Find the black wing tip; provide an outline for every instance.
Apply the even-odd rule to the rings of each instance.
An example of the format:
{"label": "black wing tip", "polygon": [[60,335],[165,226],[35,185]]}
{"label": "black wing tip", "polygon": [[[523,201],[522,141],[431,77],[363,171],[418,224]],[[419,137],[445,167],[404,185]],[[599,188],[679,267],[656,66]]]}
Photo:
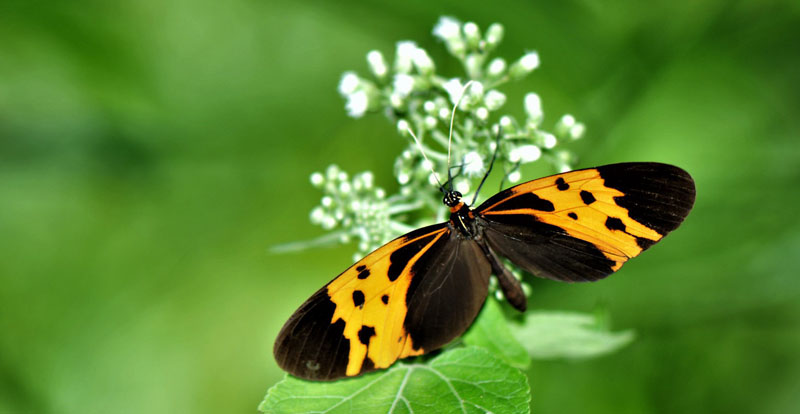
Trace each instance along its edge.
{"label": "black wing tip", "polygon": [[280,331],[273,347],[273,354],[278,365],[285,371],[298,378],[315,381],[330,381],[345,377],[349,354],[350,342],[344,335],[345,322],[340,318],[332,324],[331,322],[336,306],[327,294],[327,288],[323,287],[313,295],[293,314]]}
{"label": "black wing tip", "polygon": [[597,168],[606,186],[620,191],[625,195],[615,198],[616,203],[629,210],[631,217],[653,229],[663,236],[674,230],[682,223],[693,207],[696,197],[695,182],[689,173],[679,167],[669,164],[653,162],[633,162],[606,165]]}

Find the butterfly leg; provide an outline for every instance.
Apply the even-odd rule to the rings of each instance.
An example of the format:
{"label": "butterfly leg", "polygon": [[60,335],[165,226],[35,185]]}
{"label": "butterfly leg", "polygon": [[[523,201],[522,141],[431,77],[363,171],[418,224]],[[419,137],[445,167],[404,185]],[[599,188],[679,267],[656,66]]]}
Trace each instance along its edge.
{"label": "butterfly leg", "polygon": [[487,258],[491,266],[493,274],[495,275],[506,299],[513,307],[521,312],[525,312],[527,307],[527,299],[521,285],[521,281],[514,276],[506,267],[494,251],[485,243],[479,243]]}

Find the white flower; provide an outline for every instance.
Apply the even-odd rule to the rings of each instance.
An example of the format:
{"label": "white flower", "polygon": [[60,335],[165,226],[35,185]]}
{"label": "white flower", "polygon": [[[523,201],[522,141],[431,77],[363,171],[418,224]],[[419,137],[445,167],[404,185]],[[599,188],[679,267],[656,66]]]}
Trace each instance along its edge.
{"label": "white flower", "polygon": [[524,55],[516,62],[512,66],[509,72],[510,76],[515,79],[519,79],[525,76],[538,67],[540,63],[539,56],[537,52],[529,52]]}
{"label": "white flower", "polygon": [[373,172],[367,171],[365,172],[364,172],[359,176],[364,188],[368,189],[372,188],[374,181],[374,177],[372,173]]}
{"label": "white flower", "polygon": [[408,74],[400,73],[395,75],[393,83],[394,91],[402,97],[406,97],[413,91],[414,85],[414,78]]}
{"label": "white flower", "polygon": [[444,41],[449,51],[456,56],[463,56],[466,50],[466,44],[461,34],[461,25],[459,21],[451,17],[444,16],[440,18],[433,31],[433,35]]}
{"label": "white flower", "polygon": [[488,74],[493,77],[498,77],[503,74],[506,69],[507,65],[504,59],[498,57],[492,60],[489,65],[488,70]]}
{"label": "white flower", "polygon": [[[401,136],[406,136],[407,133],[408,135],[408,130],[410,129],[410,125],[408,121],[404,119],[400,119],[397,123],[397,129]],[[407,153],[403,153],[404,156]]]}
{"label": "white flower", "polygon": [[327,217],[324,217],[321,224],[324,229],[329,230],[335,227],[336,226],[336,222],[335,218],[330,216],[325,216]]}
{"label": "white flower", "polygon": [[482,121],[486,121],[488,119],[489,113],[488,109],[485,107],[479,107],[475,112],[476,117],[480,120]]}
{"label": "white flower", "polygon": [[517,162],[526,163],[535,161],[541,157],[541,151],[539,147],[535,145],[522,145],[511,150],[509,154],[509,160],[513,162]]}
{"label": "white flower", "polygon": [[458,78],[453,78],[444,83],[443,87],[447,92],[449,96],[451,103],[454,104],[458,102],[462,95],[464,89],[462,84]]}
{"label": "white flower", "polygon": [[373,73],[376,76],[380,78],[384,77],[388,71],[387,67],[386,62],[381,52],[374,50],[367,53],[367,60],[370,68]]}
{"label": "white flower", "polygon": [[492,89],[487,92],[484,98],[484,101],[488,109],[492,111],[499,109],[506,101],[506,96],[502,93],[496,90]]}
{"label": "white flower", "polygon": [[552,134],[548,133],[543,133],[542,135],[542,139],[543,145],[545,148],[550,149],[556,146],[557,142],[557,141],[556,137]]}
{"label": "white flower", "polygon": [[395,70],[399,73],[410,73],[413,61],[413,56],[417,48],[416,44],[412,41],[401,41],[397,43],[396,47]]}
{"label": "white flower", "polygon": [[434,117],[429,115],[425,117],[423,122],[424,122],[425,127],[430,130],[435,128],[437,124],[437,119]]}
{"label": "white flower", "polygon": [[319,224],[322,223],[323,219],[325,216],[324,210],[322,207],[318,206],[313,209],[312,210],[310,214],[310,221],[315,224]]}
{"label": "white flower", "polygon": [[500,118],[499,123],[499,127],[505,132],[512,132],[514,129],[514,124],[513,119],[509,116],[505,115]]}
{"label": "white flower", "polygon": [[503,36],[504,29],[502,25],[497,23],[493,23],[488,27],[486,36],[486,40],[489,45],[493,46],[498,44],[502,40]]}
{"label": "white flower", "polygon": [[345,72],[342,76],[339,84],[338,89],[341,94],[345,96],[349,95],[355,92],[361,82],[357,75],[353,72]]}
{"label": "white flower", "polygon": [[478,81],[473,81],[470,85],[469,89],[468,90],[469,94],[474,98],[478,100],[483,98],[484,91],[484,87],[482,83]]}
{"label": "white flower", "polygon": [[481,156],[477,151],[471,151],[464,155],[463,161],[464,167],[463,168],[464,173],[471,176],[476,175],[482,174],[484,166],[483,160]]}
{"label": "white flower", "polygon": [[477,24],[473,22],[468,22],[463,25],[463,31],[468,40],[477,39],[479,36],[479,28]]}
{"label": "white flower", "polygon": [[315,172],[311,174],[310,179],[311,182],[313,186],[318,188],[323,184],[324,180],[324,176],[320,173],[319,172]]}
{"label": "white flower", "polygon": [[433,35],[445,41],[447,41],[451,39],[460,37],[461,33],[461,26],[459,21],[451,17],[447,16],[442,16],[434,27],[433,31]]}
{"label": "white flower", "polygon": [[521,58],[519,62],[522,68],[528,72],[532,71],[538,67],[540,63],[539,54],[536,51],[527,53]]}
{"label": "white flower", "polygon": [[508,175],[508,179],[511,183],[515,183],[521,180],[521,175],[519,171],[514,171],[509,174]]}
{"label": "white flower", "polygon": [[410,180],[410,178],[408,174],[404,172],[402,172],[396,176],[399,184],[403,185],[408,183]]}
{"label": "white flower", "polygon": [[416,66],[420,73],[427,74],[431,73],[434,68],[434,64],[432,60],[425,50],[421,48],[416,47],[412,54],[412,60],[415,66]]}
{"label": "white flower", "polygon": [[348,115],[355,118],[359,118],[364,115],[368,108],[369,102],[367,93],[363,90],[359,90],[347,96],[346,108]]}
{"label": "white flower", "polygon": [[566,114],[560,119],[560,123],[564,126],[568,128],[572,127],[576,122],[575,118],[571,115],[570,114]]}
{"label": "white flower", "polygon": [[524,99],[524,104],[525,110],[529,117],[534,120],[538,120],[542,118],[543,114],[540,97],[534,93],[527,93]]}
{"label": "white flower", "polygon": [[391,106],[395,108],[399,108],[403,106],[404,102],[404,96],[403,96],[398,93],[395,92],[390,95],[389,99]]}
{"label": "white flower", "polygon": [[578,123],[573,126],[569,129],[569,134],[572,139],[578,139],[582,137],[585,131],[585,127],[583,123]]}

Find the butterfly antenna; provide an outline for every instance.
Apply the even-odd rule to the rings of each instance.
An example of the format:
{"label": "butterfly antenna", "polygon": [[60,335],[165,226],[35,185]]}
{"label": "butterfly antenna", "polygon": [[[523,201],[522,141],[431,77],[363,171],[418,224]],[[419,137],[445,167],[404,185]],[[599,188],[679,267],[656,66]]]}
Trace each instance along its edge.
{"label": "butterfly antenna", "polygon": [[[419,150],[430,167],[432,173],[438,185],[441,192],[444,192],[444,187],[439,179],[438,174],[434,171],[432,167],[433,165],[428,158],[419,140],[410,128],[407,128],[407,130],[414,140]],[[448,169],[448,176],[449,174],[449,167]]]}
{"label": "butterfly antenna", "polygon": [[472,79],[466,83],[462,89],[461,93],[454,106],[451,115],[448,143],[447,167],[448,175],[448,181],[451,192],[453,188],[452,185],[452,176],[450,171],[451,157],[451,147],[454,125],[454,120],[456,112],[459,106],[461,101],[466,93],[468,89],[474,81]]}
{"label": "butterfly antenna", "polygon": [[498,129],[497,136],[495,142],[495,148],[491,159],[490,164],[479,185],[475,192],[470,206],[474,205],[477,199],[479,193],[483,185],[491,172],[492,168],[497,156],[500,146],[500,140],[502,135],[502,131],[498,124]]}

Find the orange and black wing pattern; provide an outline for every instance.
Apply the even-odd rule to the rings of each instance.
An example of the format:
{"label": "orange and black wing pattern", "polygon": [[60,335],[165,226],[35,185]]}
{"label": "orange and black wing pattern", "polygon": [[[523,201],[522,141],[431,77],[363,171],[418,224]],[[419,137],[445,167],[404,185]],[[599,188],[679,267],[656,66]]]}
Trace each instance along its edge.
{"label": "orange and black wing pattern", "polygon": [[382,246],[353,265],[313,295],[292,315],[279,334],[274,347],[274,355],[281,368],[298,377],[314,380],[335,380],[390,366],[398,359],[423,354],[441,347],[463,333],[476,317],[487,295],[491,266],[475,241],[458,236],[445,224],[438,224],[413,231]]}
{"label": "orange and black wing pattern", "polygon": [[568,172],[527,182],[502,191],[481,204],[475,211],[487,242],[491,249],[536,276],[571,282],[598,280],[616,271],[629,259],[638,255],[680,225],[693,206],[695,198],[695,185],[690,175],[679,167],[657,163],[622,163]]}

